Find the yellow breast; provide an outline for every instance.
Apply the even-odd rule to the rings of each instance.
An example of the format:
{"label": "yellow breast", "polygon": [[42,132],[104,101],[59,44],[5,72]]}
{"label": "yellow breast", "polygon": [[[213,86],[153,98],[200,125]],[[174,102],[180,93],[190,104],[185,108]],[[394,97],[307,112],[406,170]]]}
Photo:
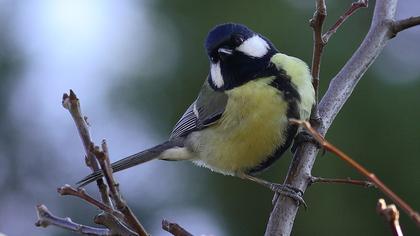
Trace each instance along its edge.
{"label": "yellow breast", "polygon": [[288,123],[286,115],[288,104],[282,99],[281,92],[269,85],[275,77],[270,77],[254,81],[251,81],[239,87],[226,92],[229,97],[225,111],[217,124],[202,131],[195,137],[197,140],[198,157],[195,161],[198,165],[202,165],[221,173],[234,175],[235,173],[242,172],[257,166],[275,151],[278,147],[284,143],[283,137]]}

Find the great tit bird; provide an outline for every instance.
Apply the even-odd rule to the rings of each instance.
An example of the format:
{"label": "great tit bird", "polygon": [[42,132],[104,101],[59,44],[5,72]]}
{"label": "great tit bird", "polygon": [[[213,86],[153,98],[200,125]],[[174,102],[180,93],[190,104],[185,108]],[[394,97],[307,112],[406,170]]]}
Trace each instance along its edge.
{"label": "great tit bird", "polygon": [[[205,42],[205,46],[210,64],[209,74],[202,87],[197,98],[190,106],[176,124],[170,136],[168,141],[120,160],[112,164],[113,171],[117,172],[154,159],[167,160],[190,160],[199,166],[206,167],[215,172],[251,180],[268,187],[277,192],[296,198],[291,189],[285,185],[275,184],[258,178],[254,175],[270,166],[288,149],[297,133],[298,127],[289,123],[290,118],[308,120],[315,101],[312,79],[307,65],[300,59],[280,53],[268,39],[241,24],[227,23],[218,25],[209,32]],[[85,185],[102,177],[102,172],[94,172],[78,182],[79,186]]]}

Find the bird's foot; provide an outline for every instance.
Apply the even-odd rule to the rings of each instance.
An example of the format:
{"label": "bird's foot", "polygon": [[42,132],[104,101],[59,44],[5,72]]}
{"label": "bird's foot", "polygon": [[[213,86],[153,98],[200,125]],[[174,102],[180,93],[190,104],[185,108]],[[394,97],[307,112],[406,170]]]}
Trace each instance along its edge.
{"label": "bird's foot", "polygon": [[307,209],[307,205],[303,198],[303,191],[299,189],[287,184],[283,184],[271,183],[270,188],[271,190],[275,192],[275,195],[272,202],[274,205],[280,195],[286,196],[292,199],[296,202],[298,206],[303,205],[305,209]]}
{"label": "bird's foot", "polygon": [[322,148],[322,146],[308,131],[304,130],[303,130],[299,132],[294,139],[293,144],[291,148],[292,153],[296,153],[294,152],[298,149],[296,148],[303,143],[309,142],[315,144],[318,149]]}
{"label": "bird's foot", "polygon": [[303,191],[297,188],[287,184],[280,184],[274,183],[255,177],[251,175],[242,173],[238,173],[238,175],[237,176],[241,178],[250,180],[272,190],[275,194],[273,201],[273,205],[277,200],[278,196],[281,195],[289,197],[296,201],[297,205],[303,205],[306,210],[307,206],[303,198]]}

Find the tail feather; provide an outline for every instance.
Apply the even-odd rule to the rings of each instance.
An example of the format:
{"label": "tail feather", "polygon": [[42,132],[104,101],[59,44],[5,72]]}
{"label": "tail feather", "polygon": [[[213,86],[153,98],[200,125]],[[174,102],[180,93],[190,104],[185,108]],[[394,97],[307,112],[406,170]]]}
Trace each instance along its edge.
{"label": "tail feather", "polygon": [[[159,158],[160,154],[165,151],[173,147],[180,147],[176,143],[169,141],[166,142],[151,148],[127,157],[113,163],[112,164],[112,168],[113,172],[117,172],[149,161]],[[78,187],[82,187],[86,185],[103,177],[103,173],[101,169],[92,173],[76,183]]]}

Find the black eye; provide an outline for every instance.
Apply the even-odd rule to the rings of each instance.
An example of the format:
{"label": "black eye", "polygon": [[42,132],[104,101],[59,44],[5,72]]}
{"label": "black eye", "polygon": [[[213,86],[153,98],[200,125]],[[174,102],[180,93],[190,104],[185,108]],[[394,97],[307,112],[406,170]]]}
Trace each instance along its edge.
{"label": "black eye", "polygon": [[243,36],[238,34],[234,34],[231,39],[233,43],[237,46],[241,45],[242,44],[244,40]]}
{"label": "black eye", "polygon": [[216,61],[217,63],[217,59],[213,54],[211,57],[210,55],[210,60],[215,63]]}

